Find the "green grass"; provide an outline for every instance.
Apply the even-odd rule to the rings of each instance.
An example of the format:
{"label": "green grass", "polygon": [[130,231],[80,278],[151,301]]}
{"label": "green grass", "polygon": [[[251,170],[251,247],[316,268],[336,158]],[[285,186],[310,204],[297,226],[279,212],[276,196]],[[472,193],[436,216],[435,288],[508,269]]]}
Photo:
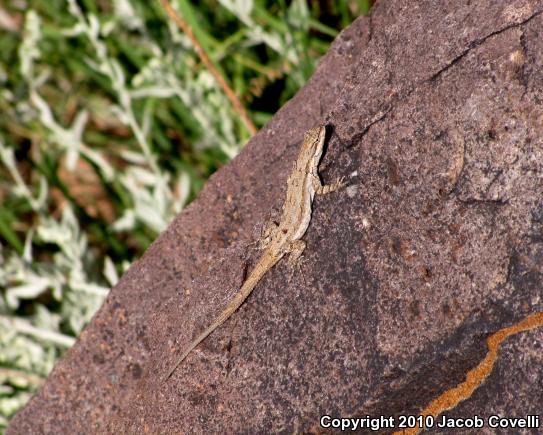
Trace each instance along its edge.
{"label": "green grass", "polygon": [[[187,37],[168,18],[158,1],[126,0],[30,0],[26,3],[9,0],[0,6],[0,127],[0,431],[46,377],[56,361],[75,340],[124,271],[198,192],[208,176],[235,156],[250,137],[246,126],[196,55]],[[320,57],[340,30],[369,9],[369,0],[328,2],[212,1],[175,0],[175,6],[193,30],[213,62],[243,102],[256,126],[261,127],[309,79]]]}

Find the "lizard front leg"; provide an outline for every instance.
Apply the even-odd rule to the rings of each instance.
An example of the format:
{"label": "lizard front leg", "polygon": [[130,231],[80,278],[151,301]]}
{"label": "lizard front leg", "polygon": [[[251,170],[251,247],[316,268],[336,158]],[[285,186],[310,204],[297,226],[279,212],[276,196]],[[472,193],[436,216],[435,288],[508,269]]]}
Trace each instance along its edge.
{"label": "lizard front leg", "polygon": [[322,195],[330,193],[335,191],[339,189],[345,185],[344,178],[343,176],[333,184],[323,185],[319,177],[313,174],[312,176],[313,184],[314,189],[316,194]]}
{"label": "lizard front leg", "polygon": [[307,244],[302,240],[296,240],[290,243],[288,251],[289,251],[288,264],[294,269],[300,267],[301,263],[301,256]]}

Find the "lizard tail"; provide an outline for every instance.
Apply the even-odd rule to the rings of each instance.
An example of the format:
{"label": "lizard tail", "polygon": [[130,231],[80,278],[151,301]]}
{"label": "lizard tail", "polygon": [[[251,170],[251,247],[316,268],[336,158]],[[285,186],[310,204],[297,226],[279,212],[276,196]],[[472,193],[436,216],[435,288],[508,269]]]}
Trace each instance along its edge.
{"label": "lizard tail", "polygon": [[189,346],[164,378],[163,382],[167,381],[172,375],[178,367],[196,346],[202,342],[208,335],[224,323],[244,302],[262,277],[279,259],[267,256],[263,256],[257,264],[245,282],[224,311],[220,313],[213,323],[200,334]]}
{"label": "lizard tail", "polygon": [[[165,381],[169,379],[177,368],[184,360],[192,350],[206,338],[211,332],[223,324],[233,311],[231,311],[229,307],[219,315],[215,321],[207,328],[194,340],[192,342],[169,372],[168,373],[164,380]],[[236,300],[236,309],[241,305],[243,301],[246,297],[242,299],[237,297],[241,295],[241,292],[236,295],[236,298],[233,300],[240,299],[239,304]]]}

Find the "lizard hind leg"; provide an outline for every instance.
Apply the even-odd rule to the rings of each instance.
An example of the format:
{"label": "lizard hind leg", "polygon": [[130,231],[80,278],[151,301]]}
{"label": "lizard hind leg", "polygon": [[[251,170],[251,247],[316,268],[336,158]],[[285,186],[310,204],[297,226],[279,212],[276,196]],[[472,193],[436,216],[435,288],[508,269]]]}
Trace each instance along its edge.
{"label": "lizard hind leg", "polygon": [[300,271],[305,281],[305,276],[303,276],[303,272],[301,267],[304,261],[302,258],[302,254],[306,246],[305,242],[301,240],[295,240],[290,244],[289,251],[288,264],[291,268],[290,279],[296,271]]}

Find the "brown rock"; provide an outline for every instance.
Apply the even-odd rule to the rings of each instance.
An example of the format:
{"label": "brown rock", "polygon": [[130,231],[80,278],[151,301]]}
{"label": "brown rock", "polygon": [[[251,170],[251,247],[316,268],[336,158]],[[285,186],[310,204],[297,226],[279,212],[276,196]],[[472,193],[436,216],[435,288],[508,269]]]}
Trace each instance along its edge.
{"label": "brown rock", "polygon": [[[230,165],[214,175],[198,199],[179,216],[123,278],[94,319],[27,407],[14,418],[7,433],[244,433],[322,431],[318,417],[415,414],[443,392],[458,384],[487,355],[486,336],[543,309],[541,293],[543,246],[543,15],[543,5],[538,0],[453,2],[380,0],[369,18],[361,18],[339,36],[312,79],[250,143]],[[316,199],[302,272],[291,275],[284,260],[268,273],[242,308],[188,357],[167,383],[160,380],[191,339],[212,320],[233,295],[259,253],[247,248],[262,224],[282,203],[286,180],[304,130],[323,122],[336,127],[320,169],[326,182],[349,174],[347,189]],[[488,416],[496,412],[511,417],[540,412],[543,401],[543,327],[509,337],[501,347],[493,371],[472,396],[447,414],[453,416]]]}

